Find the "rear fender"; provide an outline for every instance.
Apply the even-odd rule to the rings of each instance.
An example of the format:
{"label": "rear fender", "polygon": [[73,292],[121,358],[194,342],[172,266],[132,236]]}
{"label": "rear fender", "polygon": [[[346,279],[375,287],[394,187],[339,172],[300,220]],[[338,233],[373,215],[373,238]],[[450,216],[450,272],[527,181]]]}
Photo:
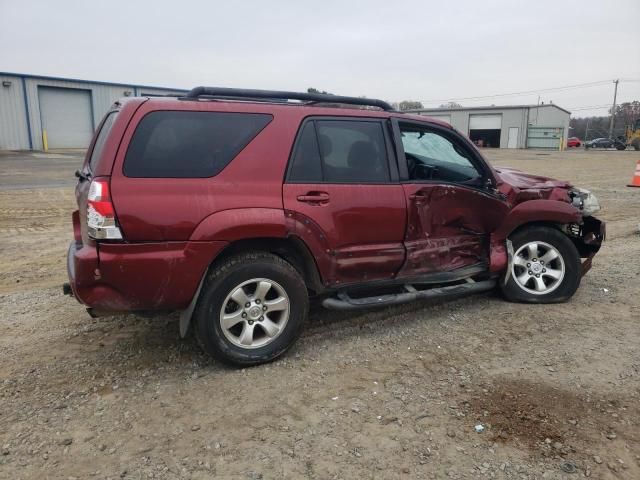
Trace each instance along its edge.
{"label": "rear fender", "polygon": [[286,238],[287,232],[284,211],[279,209],[263,208],[244,208],[238,209],[224,210],[213,214],[205,218],[194,230],[190,237],[190,241],[209,241],[214,240],[231,242],[241,240],[269,237],[274,238]]}
{"label": "rear fender", "polygon": [[[274,253],[284,258],[300,270],[304,277],[308,287],[315,291],[319,291],[323,288],[321,279],[313,256],[305,242],[294,235],[289,235],[292,225],[286,221],[284,211],[279,209],[259,208],[247,208],[228,210],[214,213],[202,221],[196,228],[191,236],[191,241],[209,241],[213,240],[228,242],[228,247],[215,258],[219,260],[226,256],[243,249],[263,249]],[[202,276],[197,289],[189,305],[180,315],[180,335],[185,337],[203,285],[212,263]]]}

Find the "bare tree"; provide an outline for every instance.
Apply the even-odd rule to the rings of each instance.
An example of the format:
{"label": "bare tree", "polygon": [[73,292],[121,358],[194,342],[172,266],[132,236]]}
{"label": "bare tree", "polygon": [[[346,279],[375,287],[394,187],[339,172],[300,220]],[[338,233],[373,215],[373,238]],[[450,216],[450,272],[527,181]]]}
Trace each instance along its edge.
{"label": "bare tree", "polygon": [[422,103],[418,101],[414,101],[406,100],[405,101],[401,101],[399,104],[399,109],[400,111],[404,111],[416,109],[420,109],[424,108]]}

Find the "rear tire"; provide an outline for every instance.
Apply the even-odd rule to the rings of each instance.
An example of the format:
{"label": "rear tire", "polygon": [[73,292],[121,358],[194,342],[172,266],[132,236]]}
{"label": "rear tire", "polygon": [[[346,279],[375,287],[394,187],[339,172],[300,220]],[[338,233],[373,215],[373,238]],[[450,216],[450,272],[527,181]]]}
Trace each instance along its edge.
{"label": "rear tire", "polygon": [[299,336],[308,314],[308,294],[304,280],[293,266],[278,256],[261,252],[253,252],[232,257],[213,269],[205,282],[194,316],[196,338],[205,352],[226,363],[241,366],[250,366],[271,361],[284,353]]}
{"label": "rear tire", "polygon": [[564,233],[554,228],[541,226],[534,226],[521,229],[510,237],[513,246],[514,256],[507,283],[500,286],[507,300],[516,302],[531,303],[554,303],[566,301],[572,297],[580,284],[582,267],[579,254],[575,246]]}

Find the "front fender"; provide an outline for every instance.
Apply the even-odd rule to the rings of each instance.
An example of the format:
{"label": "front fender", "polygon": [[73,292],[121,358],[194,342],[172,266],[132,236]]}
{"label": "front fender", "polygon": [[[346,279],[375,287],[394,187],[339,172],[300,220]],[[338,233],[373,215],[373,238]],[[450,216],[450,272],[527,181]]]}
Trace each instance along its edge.
{"label": "front fender", "polygon": [[190,237],[190,241],[209,241],[214,240],[231,242],[245,239],[266,237],[275,238],[285,238],[287,234],[284,211],[279,209],[263,208],[244,208],[238,209],[225,210],[212,214],[204,219],[194,230]]}
{"label": "front fender", "polygon": [[575,206],[561,201],[553,200],[538,199],[526,201],[519,204],[510,211],[501,224],[492,235],[492,241],[502,242],[517,228],[527,223],[540,222],[549,222],[561,224],[574,223],[582,223],[582,214]]}
{"label": "front fender", "polygon": [[582,223],[582,214],[577,208],[568,203],[556,200],[538,199],[521,202],[509,212],[500,225],[491,235],[490,268],[491,272],[498,272],[503,270],[507,267],[508,257],[505,241],[514,230],[525,224],[539,222],[547,222],[561,224]]}

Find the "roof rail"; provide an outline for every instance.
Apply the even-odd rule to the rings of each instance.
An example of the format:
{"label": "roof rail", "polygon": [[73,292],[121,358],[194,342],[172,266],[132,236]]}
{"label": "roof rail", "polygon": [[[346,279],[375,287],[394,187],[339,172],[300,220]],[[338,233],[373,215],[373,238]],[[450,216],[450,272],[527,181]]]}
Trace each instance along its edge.
{"label": "roof rail", "polygon": [[331,94],[294,92],[251,89],[242,89],[218,87],[208,87],[200,86],[194,88],[182,98],[192,99],[196,99],[201,97],[246,100],[262,100],[266,99],[277,100],[288,100],[290,99],[321,103],[334,103],[377,107],[385,111],[394,111],[393,107],[388,103],[383,100],[354,97],[340,96]]}

